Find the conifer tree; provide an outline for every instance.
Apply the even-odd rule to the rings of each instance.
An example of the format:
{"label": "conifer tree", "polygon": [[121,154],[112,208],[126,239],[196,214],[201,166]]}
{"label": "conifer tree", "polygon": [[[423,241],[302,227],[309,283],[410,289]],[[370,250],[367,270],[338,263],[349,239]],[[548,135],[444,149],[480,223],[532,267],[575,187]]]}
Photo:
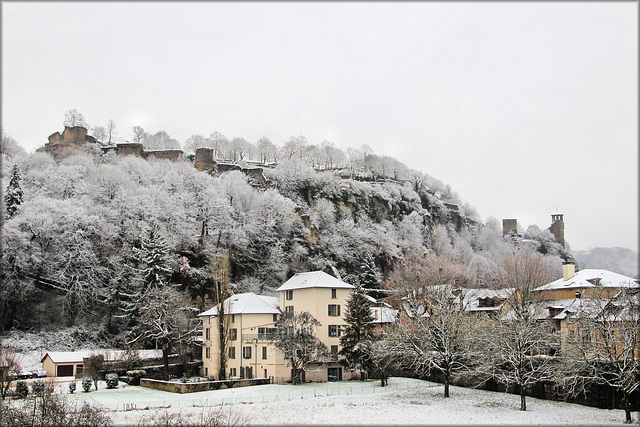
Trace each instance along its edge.
{"label": "conifer tree", "polygon": [[157,222],[153,221],[145,236],[141,238],[141,247],[136,250],[142,265],[141,273],[143,285],[143,293],[150,289],[161,288],[167,284],[172,273],[171,265],[171,261],[169,257],[170,252],[170,248],[160,230]]}
{"label": "conifer tree", "polygon": [[386,296],[380,289],[380,285],[381,275],[376,265],[374,256],[368,253],[360,266],[358,277],[360,282],[367,293],[375,298],[380,298]]}
{"label": "conifer tree", "polygon": [[17,213],[19,207],[22,203],[23,199],[23,191],[20,185],[20,181],[21,179],[18,167],[14,164],[10,173],[10,178],[4,198],[7,214],[9,218],[14,217]]}
{"label": "conifer tree", "polygon": [[345,313],[345,320],[347,324],[340,340],[342,348],[339,354],[345,356],[345,362],[348,367],[360,369],[365,372],[369,372],[372,368],[370,347],[373,337],[373,317],[371,311],[371,302],[368,298],[362,285],[358,282],[347,301]]}

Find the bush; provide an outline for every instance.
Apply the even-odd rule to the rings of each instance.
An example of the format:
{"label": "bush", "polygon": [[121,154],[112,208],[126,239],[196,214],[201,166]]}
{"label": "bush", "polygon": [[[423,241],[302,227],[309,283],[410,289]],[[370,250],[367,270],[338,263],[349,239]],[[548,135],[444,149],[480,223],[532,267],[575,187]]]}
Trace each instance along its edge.
{"label": "bush", "polygon": [[106,384],[108,389],[113,389],[117,387],[118,385],[118,375],[115,373],[108,373],[105,378]]}
{"label": "bush", "polygon": [[37,396],[41,396],[43,395],[45,390],[45,385],[43,381],[38,380],[33,382],[32,387],[32,394]]}
{"label": "bush", "polygon": [[127,371],[128,380],[128,384],[131,385],[139,385],[140,383],[140,378],[146,377],[146,371],[144,370],[130,370],[132,371]]}
{"label": "bush", "polygon": [[82,386],[85,392],[89,392],[92,384],[92,379],[89,377],[84,377],[82,381]]}
{"label": "bush", "polygon": [[15,390],[17,395],[21,398],[25,398],[29,394],[29,390],[27,384],[23,381],[17,381]]}
{"label": "bush", "polygon": [[69,391],[72,395],[76,389],[76,383],[75,381],[68,383]]}
{"label": "bush", "polygon": [[27,400],[24,405],[0,404],[0,426],[58,426],[62,427],[81,426],[109,427],[113,424],[105,408],[84,403],[78,408],[77,403],[70,402],[64,397],[54,394],[47,394],[47,387],[44,388],[45,393],[40,397]]}

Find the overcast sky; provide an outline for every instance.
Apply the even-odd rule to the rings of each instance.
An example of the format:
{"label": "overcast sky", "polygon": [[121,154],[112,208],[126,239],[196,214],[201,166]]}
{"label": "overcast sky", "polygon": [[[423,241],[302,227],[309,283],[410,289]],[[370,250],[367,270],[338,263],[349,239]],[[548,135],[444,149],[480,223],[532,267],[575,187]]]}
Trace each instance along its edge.
{"label": "overcast sky", "polygon": [[45,144],[50,133],[62,130],[65,111],[76,108],[91,125],[104,126],[112,118],[122,139],[131,139],[131,127],[139,125],[151,133],[163,130],[182,143],[192,134],[208,135],[214,131],[255,142],[264,135],[280,146],[291,136],[304,135],[312,144],[328,140],[343,148],[368,144],[378,155],[389,155],[450,185],[460,198],[475,207],[482,218],[516,218],[524,229],[533,224],[547,228],[556,209],[565,215],[565,236],[572,249],[618,246],[638,249],[638,2],[359,3],[157,3],[3,2],[2,7],[2,128],[30,152]]}

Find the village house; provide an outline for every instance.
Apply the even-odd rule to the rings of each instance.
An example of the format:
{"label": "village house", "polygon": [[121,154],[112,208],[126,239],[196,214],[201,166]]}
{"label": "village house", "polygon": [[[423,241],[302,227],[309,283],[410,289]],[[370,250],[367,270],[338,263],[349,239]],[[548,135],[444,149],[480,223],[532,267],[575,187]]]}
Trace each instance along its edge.
{"label": "village house", "polygon": [[203,324],[203,359],[202,374],[210,378],[219,378],[221,351],[226,355],[226,363],[225,374],[227,378],[271,378],[276,383],[291,381],[292,373],[282,354],[270,341],[275,331],[275,324],[283,312],[298,313],[305,311],[310,313],[322,324],[315,328],[316,337],[326,345],[331,355],[328,359],[313,361],[304,373],[305,380],[317,382],[331,380],[340,380],[358,377],[358,372],[345,372],[338,355],[340,348],[340,337],[345,326],[344,316],[348,297],[354,287],[321,271],[296,274],[277,289],[278,297],[263,296],[250,293],[233,295],[222,303],[224,323],[228,336],[228,344],[226,350],[221,350],[220,345],[219,305],[200,314]]}
{"label": "village house", "polygon": [[[564,263],[563,268],[563,277],[533,290],[533,297],[542,303],[540,315],[540,319],[552,322],[553,328],[560,333],[560,350],[566,352],[570,344],[577,339],[586,340],[598,340],[602,338],[592,331],[588,333],[579,330],[580,320],[586,316],[596,319],[600,317],[605,324],[602,330],[615,335],[630,330],[640,334],[637,323],[640,288],[638,280],[616,273],[600,269],[586,269],[576,272],[574,263]],[[640,335],[637,340],[636,358],[640,358]]]}
{"label": "village house", "polygon": [[[41,361],[47,377],[63,377],[72,376],[77,377],[81,376],[86,369],[86,359],[93,355],[102,355],[106,363],[115,362],[119,362],[132,355],[131,353],[124,350],[86,350],[76,351],[48,352],[42,357]],[[160,360],[162,357],[162,350],[137,350],[133,356],[144,362],[155,360]]]}

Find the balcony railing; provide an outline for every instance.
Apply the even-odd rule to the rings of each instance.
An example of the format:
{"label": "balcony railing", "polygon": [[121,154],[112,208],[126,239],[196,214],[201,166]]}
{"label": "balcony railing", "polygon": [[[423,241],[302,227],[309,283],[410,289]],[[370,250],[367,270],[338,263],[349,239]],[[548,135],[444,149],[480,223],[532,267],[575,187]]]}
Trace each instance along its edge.
{"label": "balcony railing", "polygon": [[256,334],[242,334],[242,339],[244,342],[263,341],[267,341],[272,340],[276,338],[277,334],[273,333],[260,333]]}

